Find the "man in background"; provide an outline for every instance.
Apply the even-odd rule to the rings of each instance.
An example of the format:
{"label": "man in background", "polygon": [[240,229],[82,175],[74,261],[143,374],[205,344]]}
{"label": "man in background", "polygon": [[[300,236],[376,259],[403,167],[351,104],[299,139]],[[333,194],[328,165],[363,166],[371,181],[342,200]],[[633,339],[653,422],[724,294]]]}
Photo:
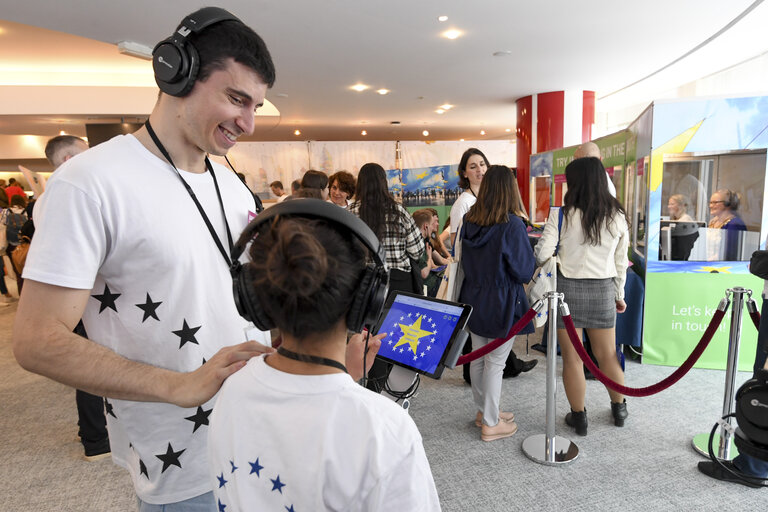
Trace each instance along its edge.
{"label": "man in background", "polygon": [[270,188],[272,192],[277,198],[277,202],[279,203],[285,200],[289,196],[285,193],[282,181],[277,180],[270,183]]}
{"label": "man in background", "polygon": [[[579,158],[592,157],[602,160],[602,156],[599,148],[594,142],[586,142],[579,146],[574,153],[574,160]],[[616,188],[606,170],[606,177],[609,191],[613,197],[616,197]]]}
{"label": "man in background", "polygon": [[[76,388],[76,403],[78,415],[79,436],[84,449],[85,459],[89,461],[99,460],[110,455],[109,437],[107,432],[103,398]],[[65,162],[88,149],[88,144],[78,137],[71,135],[61,135],[53,138],[48,141],[45,148],[45,155],[54,168],[54,172]],[[87,339],[87,334],[82,322],[78,322],[73,332]],[[32,218],[27,223],[34,226]],[[31,232],[35,233],[33,226]],[[25,229],[29,232],[29,228]]]}

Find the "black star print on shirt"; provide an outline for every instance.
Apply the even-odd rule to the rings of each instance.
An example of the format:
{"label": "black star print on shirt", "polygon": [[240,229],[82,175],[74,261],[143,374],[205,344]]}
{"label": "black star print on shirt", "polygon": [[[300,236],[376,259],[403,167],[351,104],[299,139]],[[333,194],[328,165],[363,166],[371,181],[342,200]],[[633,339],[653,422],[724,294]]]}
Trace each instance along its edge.
{"label": "black star print on shirt", "polygon": [[193,434],[201,425],[209,425],[209,417],[212,411],[212,409],[205,411],[202,407],[198,406],[196,414],[185,418],[187,420],[194,422]]}
{"label": "black star print on shirt", "polygon": [[112,294],[109,288],[105,283],[104,293],[99,295],[92,295],[92,297],[101,302],[100,306],[99,313],[103,312],[107,307],[117,312],[115,301],[122,294],[116,293],[118,294]]}
{"label": "black star print on shirt", "polygon": [[115,418],[117,418],[114,412],[113,411],[113,405],[106,399],[104,400],[105,404],[105,409],[107,414],[112,416]]}
{"label": "black star print on shirt", "polygon": [[141,459],[139,459],[139,463],[140,473],[141,474],[145,475],[147,479],[149,479],[149,475],[148,474],[147,469],[144,463]]}
{"label": "black star print on shirt", "polygon": [[154,319],[160,321],[156,313],[157,308],[163,303],[161,302],[153,302],[148,292],[146,295],[146,302],[143,304],[134,304],[144,312],[142,323],[144,323],[150,317]]}
{"label": "black star print on shirt", "polygon": [[201,326],[190,328],[187,323],[185,318],[184,320],[182,329],[175,331],[171,331],[176,335],[180,337],[180,343],[179,348],[182,348],[186,343],[190,343],[199,344],[194,335],[201,327]]}
{"label": "black star print on shirt", "polygon": [[173,449],[170,443],[168,443],[167,450],[165,454],[160,454],[154,455],[163,462],[163,467],[161,471],[162,474],[166,470],[172,465],[182,468],[180,463],[179,458],[183,453],[186,449],[183,449],[177,452],[173,451]]}

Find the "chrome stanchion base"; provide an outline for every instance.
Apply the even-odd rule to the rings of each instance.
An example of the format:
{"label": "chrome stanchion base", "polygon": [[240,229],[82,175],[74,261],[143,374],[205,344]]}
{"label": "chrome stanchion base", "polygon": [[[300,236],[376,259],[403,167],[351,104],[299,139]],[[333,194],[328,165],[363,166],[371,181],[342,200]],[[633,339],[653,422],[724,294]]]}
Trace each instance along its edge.
{"label": "chrome stanchion base", "polygon": [[[693,437],[692,442],[692,446],[695,451],[707,458],[709,458],[708,446],[709,442],[710,433],[702,433]],[[740,454],[732,438],[731,440],[729,457],[725,460],[731,460]],[[716,433],[713,440],[713,449],[715,454],[719,457],[720,435]]]}
{"label": "chrome stanchion base", "polygon": [[522,449],[526,456],[533,461],[541,464],[555,466],[561,466],[566,465],[574,461],[579,456],[579,450],[576,444],[565,438],[557,436],[551,439],[554,445],[554,457],[548,457],[548,442],[546,434],[536,434],[525,439],[522,444]]}

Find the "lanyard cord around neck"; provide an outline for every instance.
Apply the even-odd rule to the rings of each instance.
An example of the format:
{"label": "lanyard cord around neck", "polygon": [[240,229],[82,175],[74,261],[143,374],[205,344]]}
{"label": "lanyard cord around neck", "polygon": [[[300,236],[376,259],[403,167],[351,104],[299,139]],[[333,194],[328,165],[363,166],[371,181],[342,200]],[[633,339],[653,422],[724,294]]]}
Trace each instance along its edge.
{"label": "lanyard cord around neck", "polygon": [[216,245],[223,257],[228,267],[232,264],[229,256],[232,252],[234,245],[227,219],[219,186],[211,163],[207,156],[205,158],[206,167],[212,177],[223,218],[229,246],[229,252],[226,251],[221,241],[203,208],[192,189],[183,177],[175,165],[166,149],[157,136],[148,119],[145,123],[145,125],[152,140],[167,161],[171,165],[195,204],[213,239]]}
{"label": "lanyard cord around neck", "polygon": [[348,373],[346,367],[341,363],[335,360],[323,357],[297,353],[280,346],[277,349],[277,353],[287,358],[302,362],[327,366],[342,370],[344,373]]}

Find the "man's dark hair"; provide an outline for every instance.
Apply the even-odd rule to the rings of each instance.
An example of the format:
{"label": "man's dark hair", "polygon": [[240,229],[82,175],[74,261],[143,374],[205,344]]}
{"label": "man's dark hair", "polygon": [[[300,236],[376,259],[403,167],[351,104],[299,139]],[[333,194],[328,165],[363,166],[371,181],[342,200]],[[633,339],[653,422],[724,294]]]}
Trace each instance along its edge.
{"label": "man's dark hair", "polygon": [[294,194],[299,191],[301,187],[301,183],[299,179],[292,181],[291,186],[292,193]]}
{"label": "man's dark hair", "polygon": [[276,188],[283,189],[284,188],[282,182],[278,180],[277,180],[270,183],[270,187],[274,187]]}
{"label": "man's dark hair", "polygon": [[15,184],[16,183],[16,179],[14,178],[10,178],[8,182],[8,185],[11,186]]}
{"label": "man's dark hair", "polygon": [[268,87],[272,87],[276,78],[274,63],[263,39],[254,31],[242,22],[234,20],[227,20],[212,25],[203,29],[200,33],[190,35],[189,41],[197,51],[199,57],[200,67],[197,79],[204,82],[214,71],[224,69],[228,59],[232,59],[236,62],[250,68],[258,74],[261,79]]}

